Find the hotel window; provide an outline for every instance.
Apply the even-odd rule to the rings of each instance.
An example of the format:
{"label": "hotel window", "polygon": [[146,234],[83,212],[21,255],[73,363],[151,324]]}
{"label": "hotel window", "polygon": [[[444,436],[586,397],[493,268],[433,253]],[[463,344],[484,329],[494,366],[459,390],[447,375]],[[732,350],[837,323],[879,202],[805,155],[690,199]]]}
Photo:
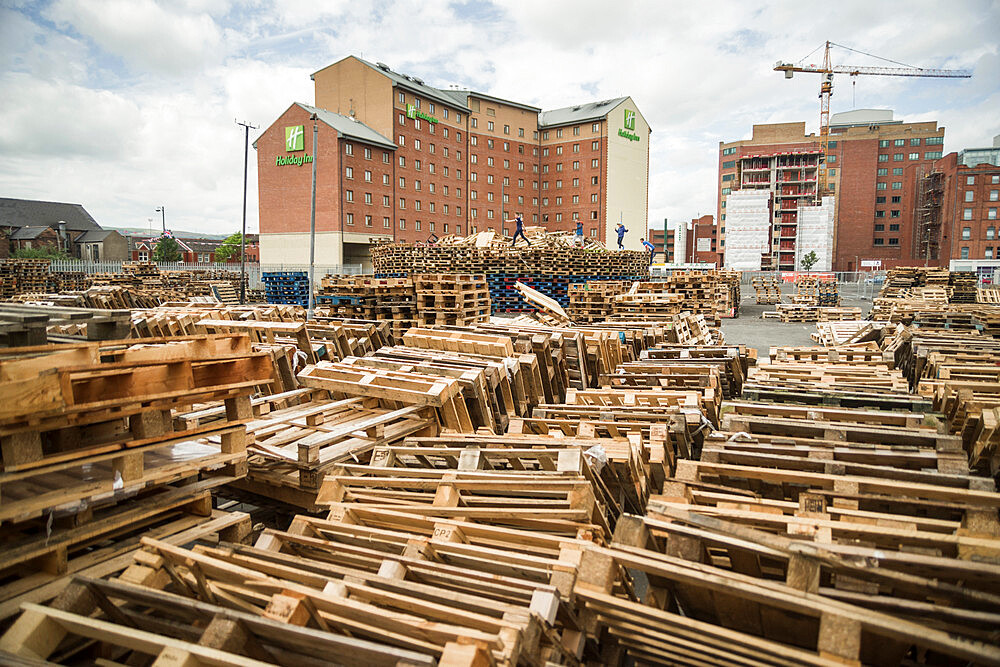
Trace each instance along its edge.
{"label": "hotel window", "polygon": [[344,148],[345,146],[345,154],[348,155],[353,155],[353,148],[352,144],[348,143],[345,143]]}
{"label": "hotel window", "polygon": [[415,139],[414,144],[414,149],[416,150],[420,150],[421,148],[421,143],[419,139]]}
{"label": "hotel window", "polygon": [[436,150],[436,148],[435,144],[431,143],[430,142],[428,150],[431,154],[435,154]]}
{"label": "hotel window", "polygon": [[400,104],[401,103],[405,103],[405,96],[403,92],[400,92],[398,96]]}
{"label": "hotel window", "polygon": [[487,183],[490,184],[494,183],[494,176],[491,174],[487,174]]}
{"label": "hotel window", "polygon": [[461,123],[462,121],[462,115],[460,112],[456,112],[456,121],[457,123]]}
{"label": "hotel window", "polygon": [[597,203],[599,200],[599,194],[597,193],[592,193],[591,198],[592,203]]}
{"label": "hotel window", "polygon": [[371,193],[365,193],[364,196],[364,203],[369,205],[372,204],[373,199]]}
{"label": "hotel window", "polygon": [[494,142],[492,138],[488,138],[487,141],[487,146],[490,150],[494,148]]}
{"label": "hotel window", "polygon": [[477,118],[473,117],[471,119],[471,126],[472,128],[476,128],[478,127]]}
{"label": "hotel window", "polygon": [[995,208],[989,208],[988,210],[987,219],[994,220],[992,219],[997,219],[997,209]]}
{"label": "hotel window", "polygon": [[966,184],[969,185],[974,185],[975,183],[975,176],[967,176],[966,179]]}
{"label": "hotel window", "polygon": [[447,127],[444,127],[443,130],[443,137],[447,139],[448,137],[449,139],[449,131]]}
{"label": "hotel window", "polygon": [[389,217],[384,217],[383,220],[383,227],[386,228],[391,228],[391,221]]}
{"label": "hotel window", "polygon": [[421,222],[420,220],[416,220],[415,223],[415,229],[416,231],[420,231],[421,229]]}
{"label": "hotel window", "polygon": [[345,177],[348,179],[353,179],[353,168],[349,166],[345,168]]}
{"label": "hotel window", "polygon": [[969,208],[965,208],[963,211],[963,220],[972,220],[973,209]]}
{"label": "hotel window", "polygon": [[399,198],[399,209],[405,209],[406,207],[406,203],[405,198]]}
{"label": "hotel window", "polygon": [[400,219],[399,222],[399,229],[401,230],[405,230],[406,228],[406,223],[405,219]]}
{"label": "hotel window", "polygon": [[563,130],[564,129],[560,128],[556,130],[556,137],[558,138],[562,138],[563,134]]}
{"label": "hotel window", "polygon": [[577,204],[579,203],[579,195],[573,195],[572,198],[572,203]]}
{"label": "hotel window", "polygon": [[391,202],[390,197],[389,195],[383,195],[383,206],[391,206]]}
{"label": "hotel window", "polygon": [[415,200],[414,203],[414,210],[419,211],[421,210],[421,201],[419,200]]}
{"label": "hotel window", "polygon": [[405,178],[401,176],[400,178],[399,176],[399,188],[403,189],[404,187],[405,189]]}
{"label": "hotel window", "polygon": [[346,201],[351,202],[353,201],[353,191],[351,190],[345,190],[345,195]]}
{"label": "hotel window", "polygon": [[488,155],[487,160],[487,165],[490,166],[494,166],[495,161],[493,157]]}
{"label": "hotel window", "polygon": [[443,156],[447,158],[449,155],[449,150],[447,146],[446,146],[444,147],[443,148]]}
{"label": "hotel window", "polygon": [[372,172],[369,170],[365,170],[364,175],[364,180],[367,182],[372,182]]}
{"label": "hotel window", "polygon": [[399,135],[397,139],[398,145],[401,146],[405,146],[405,136],[403,135]]}
{"label": "hotel window", "polygon": [[[598,185],[599,181],[599,177],[597,176],[593,176],[591,180],[593,186],[594,185]],[[723,194],[727,194],[729,193],[725,193]]]}
{"label": "hotel window", "polygon": [[490,131],[494,131],[494,121],[488,121],[487,124],[487,130]]}
{"label": "hotel window", "polygon": [[488,209],[487,212],[487,218],[489,219],[493,219],[494,217],[494,210],[492,209]]}
{"label": "hotel window", "polygon": [[550,148],[546,147],[542,149],[542,156],[545,157],[549,156],[549,149]]}
{"label": "hotel window", "polygon": [[[591,213],[591,219],[593,220],[597,220],[598,218],[598,211],[596,210],[592,210]],[[592,230],[593,233],[597,230]],[[595,235],[597,234],[593,234],[591,235]]]}
{"label": "hotel window", "polygon": [[593,123],[592,126],[592,132],[596,132],[594,133],[600,132],[600,123]]}
{"label": "hotel window", "polygon": [[383,163],[388,164],[390,163],[390,155],[388,151],[384,151],[383,154]]}
{"label": "hotel window", "polygon": [[563,147],[561,146],[557,146],[556,149],[556,155],[562,155],[563,153]]}
{"label": "hotel window", "polygon": [[[560,173],[563,169],[563,163],[557,163],[556,166],[556,171]],[[574,164],[578,165],[578,163]],[[578,168],[578,166],[577,167],[574,168]]]}
{"label": "hotel window", "polygon": [[555,199],[555,205],[559,206],[562,205],[562,198],[561,196],[557,196]]}
{"label": "hotel window", "polygon": [[429,163],[428,166],[429,173],[434,174],[435,172],[435,164],[433,163]]}
{"label": "hotel window", "polygon": [[575,143],[573,146],[573,152],[576,153],[580,152],[580,145],[579,143]]}
{"label": "hotel window", "polygon": [[430,223],[429,221],[429,231],[434,232],[435,230],[435,222],[431,221]]}
{"label": "hotel window", "polygon": [[544,206],[548,206],[549,204],[549,198],[547,197],[543,197],[542,200],[542,205]]}
{"label": "hotel window", "polygon": [[920,157],[919,153],[909,153],[908,158],[910,160],[916,160]]}
{"label": "hotel window", "polygon": [[414,104],[417,109],[421,108],[421,100],[418,98],[414,98]]}
{"label": "hotel window", "polygon": [[509,152],[510,148],[510,146],[509,142],[505,142],[507,141],[503,142],[503,149],[505,152]]}
{"label": "hotel window", "polygon": [[413,183],[413,187],[415,191],[420,191],[421,189],[421,181],[415,179]]}
{"label": "hotel window", "polygon": [[353,226],[354,222],[353,213],[347,213],[346,216],[346,224],[349,225]]}
{"label": "hotel window", "polygon": [[370,148],[366,147],[365,149],[364,147],[364,158],[370,160],[372,156],[372,152]]}
{"label": "hotel window", "polygon": [[961,248],[960,257],[962,259],[968,259],[969,257],[969,248],[967,247],[963,247]]}
{"label": "hotel window", "polygon": [[520,171],[524,171],[525,169],[524,163],[522,162],[518,162],[518,170]]}
{"label": "hotel window", "polygon": [[414,169],[418,171],[421,170],[421,161],[418,159],[414,161]]}
{"label": "hotel window", "polygon": [[972,202],[974,199],[974,191],[970,190],[964,192],[964,201],[967,202]]}
{"label": "hotel window", "polygon": [[519,178],[518,181],[518,186],[519,188],[523,188],[525,187],[524,183],[525,183],[523,178]]}
{"label": "hotel window", "polygon": [[555,220],[556,222],[560,222],[562,219],[562,214],[560,213],[556,213],[555,216]]}
{"label": "hotel window", "polygon": [[510,126],[506,124],[503,127],[503,132],[505,135],[509,135],[510,133]]}
{"label": "hotel window", "polygon": [[989,201],[996,201],[1000,200],[1000,191],[996,190],[991,190],[989,194]]}
{"label": "hotel window", "polygon": [[457,216],[461,216],[462,212],[461,206],[456,206],[456,214]]}
{"label": "hotel window", "polygon": [[431,201],[433,202],[429,202],[429,208],[430,212],[435,212],[435,202]]}
{"label": "hotel window", "polygon": [[578,126],[574,126],[573,129],[573,134],[577,136],[580,134],[580,127]]}
{"label": "hotel window", "polygon": [[387,186],[390,185],[390,178],[389,174],[383,174],[382,177],[383,184]]}
{"label": "hotel window", "polygon": [[522,138],[525,136],[524,129],[525,128],[518,128],[518,136]]}
{"label": "hotel window", "polygon": [[[734,179],[734,175],[732,174],[726,174],[722,175],[722,180],[723,182],[730,181]],[[883,185],[884,187],[884,184],[880,184],[878,185]]]}
{"label": "hotel window", "polygon": [[399,114],[398,115],[398,121],[399,125],[404,126],[405,126],[405,114],[401,113]]}
{"label": "hotel window", "polygon": [[492,191],[488,191],[487,194],[487,201],[491,201],[490,202],[494,201],[494,194]]}

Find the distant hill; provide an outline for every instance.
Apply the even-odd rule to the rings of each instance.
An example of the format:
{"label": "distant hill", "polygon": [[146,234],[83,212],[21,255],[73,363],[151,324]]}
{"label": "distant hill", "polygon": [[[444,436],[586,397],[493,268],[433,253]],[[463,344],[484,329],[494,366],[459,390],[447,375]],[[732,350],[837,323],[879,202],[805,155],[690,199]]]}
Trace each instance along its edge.
{"label": "distant hill", "polygon": [[[175,237],[214,240],[222,240],[228,237],[230,234],[212,234],[186,231],[170,228]],[[106,229],[113,229],[124,235],[135,235],[150,236],[150,228],[116,227],[103,227]],[[161,229],[158,227],[154,227],[151,234],[156,235]]]}

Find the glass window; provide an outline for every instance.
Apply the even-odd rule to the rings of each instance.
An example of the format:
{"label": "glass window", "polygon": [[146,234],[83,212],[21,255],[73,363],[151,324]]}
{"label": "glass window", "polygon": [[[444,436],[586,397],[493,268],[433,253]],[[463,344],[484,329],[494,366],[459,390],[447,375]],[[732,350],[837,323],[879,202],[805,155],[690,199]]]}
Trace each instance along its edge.
{"label": "glass window", "polygon": [[939,145],[943,144],[944,137],[930,137],[925,140],[925,145]]}
{"label": "glass window", "polygon": [[969,185],[973,185],[975,182],[975,176],[967,176],[966,180],[966,184]]}
{"label": "glass window", "polygon": [[906,143],[904,139],[897,139],[895,140],[894,141],[894,146],[902,146]]}
{"label": "glass window", "polygon": [[993,220],[993,219],[997,219],[997,209],[995,208],[989,208],[987,218]]}
{"label": "glass window", "polygon": [[920,146],[921,144],[921,139],[919,138],[911,138],[909,144],[911,146]]}
{"label": "glass window", "polygon": [[893,156],[893,161],[903,161],[904,157],[904,153],[895,153]]}
{"label": "glass window", "polygon": [[972,202],[974,198],[974,191],[970,190],[966,191],[965,192],[965,199],[964,197],[965,202]]}
{"label": "glass window", "polygon": [[877,171],[877,176],[887,176],[888,174],[888,169],[886,168],[878,168]]}
{"label": "glass window", "polygon": [[996,228],[993,226],[989,226],[986,230],[986,237],[987,239],[991,239],[995,238]]}
{"label": "glass window", "polygon": [[967,240],[971,239],[971,227],[962,227],[962,232],[961,236],[962,240]]}
{"label": "glass window", "polygon": [[892,188],[893,190],[897,190],[902,189],[902,183],[900,182],[893,182],[892,184]]}
{"label": "glass window", "polygon": [[878,157],[878,162],[887,162],[888,160],[888,155],[886,154],[879,154]]}
{"label": "glass window", "polygon": [[984,255],[986,259],[992,259],[993,257],[993,247],[986,247],[985,249],[985,253]]}
{"label": "glass window", "polygon": [[908,158],[910,160],[918,160],[920,156],[920,154],[916,152],[912,152],[914,153],[909,153]]}
{"label": "glass window", "polygon": [[973,209],[969,208],[965,208],[963,211],[963,220],[972,220],[972,217]]}
{"label": "glass window", "polygon": [[960,258],[963,259],[968,259],[969,257],[969,248],[967,247],[962,247],[960,253]]}
{"label": "glass window", "polygon": [[890,144],[889,140],[880,140],[879,143],[879,147],[881,148],[885,148],[890,146]]}
{"label": "glass window", "polygon": [[1000,200],[1000,190],[991,190],[989,193],[989,201],[996,201]]}

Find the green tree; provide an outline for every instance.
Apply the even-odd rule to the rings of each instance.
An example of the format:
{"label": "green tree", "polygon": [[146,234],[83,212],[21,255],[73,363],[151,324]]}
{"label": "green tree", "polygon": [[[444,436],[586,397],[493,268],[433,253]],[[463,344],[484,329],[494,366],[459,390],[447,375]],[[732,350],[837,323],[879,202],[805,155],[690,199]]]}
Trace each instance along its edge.
{"label": "green tree", "polygon": [[237,232],[226,238],[215,251],[215,261],[220,262],[227,262],[231,258],[240,259],[240,250],[243,237],[242,233]]}
{"label": "green tree", "polygon": [[183,256],[179,245],[173,237],[167,236],[161,236],[157,241],[153,254],[153,261],[158,262],[179,262]]}
{"label": "green tree", "polygon": [[18,259],[39,259],[62,260],[72,259],[65,253],[53,246],[45,246],[38,248],[22,248],[14,251],[12,257]]}
{"label": "green tree", "polygon": [[801,258],[801,265],[802,269],[806,271],[810,271],[814,265],[818,262],[819,259],[815,251],[811,251]]}

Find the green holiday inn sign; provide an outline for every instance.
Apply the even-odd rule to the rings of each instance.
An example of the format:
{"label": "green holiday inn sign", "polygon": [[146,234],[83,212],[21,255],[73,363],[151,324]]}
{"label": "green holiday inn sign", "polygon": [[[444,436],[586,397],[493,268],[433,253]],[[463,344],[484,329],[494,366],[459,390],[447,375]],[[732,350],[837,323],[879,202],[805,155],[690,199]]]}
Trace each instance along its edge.
{"label": "green holiday inn sign", "polygon": [[618,135],[630,141],[640,141],[640,137],[635,132],[636,113],[634,110],[624,109],[624,119],[623,128],[618,129]]}
{"label": "green holiday inn sign", "polygon": [[[304,151],[304,125],[298,125],[285,127],[285,151],[292,152]],[[301,155],[280,155],[276,157],[276,166],[283,166],[290,165],[299,166],[313,162],[313,157],[306,154]]]}
{"label": "green holiday inn sign", "polygon": [[411,119],[420,118],[432,123],[439,123],[438,119],[417,109],[413,104],[406,104],[406,116]]}

